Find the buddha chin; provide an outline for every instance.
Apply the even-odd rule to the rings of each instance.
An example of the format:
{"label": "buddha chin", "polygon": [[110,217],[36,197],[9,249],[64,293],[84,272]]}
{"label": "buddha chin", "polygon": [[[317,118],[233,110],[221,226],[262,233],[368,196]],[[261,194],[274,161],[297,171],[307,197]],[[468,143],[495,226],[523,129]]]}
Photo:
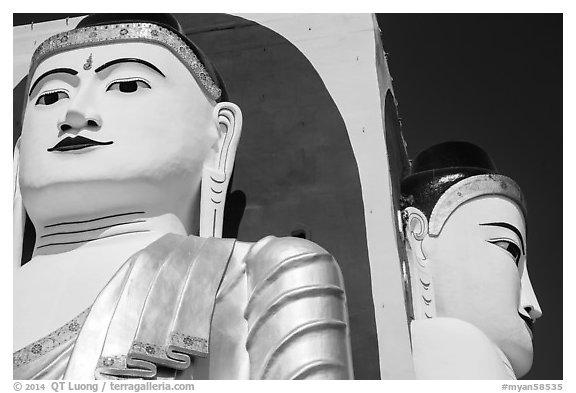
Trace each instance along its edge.
{"label": "buddha chin", "polygon": [[[25,208],[36,228],[68,220],[85,219],[126,212],[143,212],[147,215],[175,214],[184,223],[193,213],[189,207],[194,205],[193,201],[198,200],[200,179],[199,170],[193,171],[163,164],[162,171],[154,171],[150,166],[140,171],[128,171],[127,165],[120,168],[106,168],[105,160],[101,166],[81,166],[81,157],[74,167],[65,168],[61,171],[50,171],[51,177],[27,176],[27,170],[21,170],[20,184]],[[171,173],[165,168],[172,168]]]}
{"label": "buddha chin", "polygon": [[523,376],[530,370],[533,360],[533,349],[532,338],[527,326],[522,319],[518,316],[514,331],[509,330],[505,333],[507,337],[497,344],[507,356],[517,376]]}

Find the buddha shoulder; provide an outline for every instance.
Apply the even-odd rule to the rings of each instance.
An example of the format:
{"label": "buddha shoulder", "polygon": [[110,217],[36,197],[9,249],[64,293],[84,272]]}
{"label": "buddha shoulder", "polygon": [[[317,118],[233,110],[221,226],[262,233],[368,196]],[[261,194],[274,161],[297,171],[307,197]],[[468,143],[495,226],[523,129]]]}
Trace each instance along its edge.
{"label": "buddha shoulder", "polygon": [[299,238],[289,237],[280,238],[272,236],[268,236],[251,245],[245,259],[249,287],[255,286],[261,280],[269,281],[294,271],[295,275],[294,280],[298,275],[298,281],[305,280],[302,273],[306,272],[314,275],[317,280],[320,276],[326,278],[320,281],[330,281],[339,286],[343,285],[340,269],[334,257],[324,249],[311,241]]}

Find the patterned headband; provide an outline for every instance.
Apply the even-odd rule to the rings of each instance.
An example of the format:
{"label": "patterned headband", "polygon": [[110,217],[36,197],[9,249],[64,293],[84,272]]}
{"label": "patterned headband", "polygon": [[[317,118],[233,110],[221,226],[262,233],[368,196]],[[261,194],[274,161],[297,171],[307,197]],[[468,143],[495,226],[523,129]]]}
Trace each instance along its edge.
{"label": "patterned headband", "polygon": [[187,67],[203,89],[210,97],[216,101],[221,97],[222,91],[209,74],[194,52],[178,35],[167,29],[158,25],[150,23],[123,23],[117,24],[85,27],[57,34],[44,41],[35,51],[31,61],[30,76],[34,72],[39,64],[50,56],[66,51],[82,47],[111,44],[121,42],[148,42],[162,45],[168,49]]}
{"label": "patterned headband", "polygon": [[517,203],[525,218],[527,215],[526,200],[519,187],[513,180],[503,175],[489,174],[483,174],[469,177],[453,185],[443,193],[436,203],[429,220],[429,228],[428,233],[432,236],[438,236],[448,218],[457,207],[470,200],[480,196],[489,195],[501,195],[507,197]]}

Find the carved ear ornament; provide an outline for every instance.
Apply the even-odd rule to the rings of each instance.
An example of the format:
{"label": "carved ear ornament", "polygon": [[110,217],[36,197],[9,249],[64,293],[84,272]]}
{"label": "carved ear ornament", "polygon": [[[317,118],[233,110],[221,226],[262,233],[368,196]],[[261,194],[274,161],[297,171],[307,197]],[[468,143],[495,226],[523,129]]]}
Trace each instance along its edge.
{"label": "carved ear ornament", "polygon": [[406,217],[406,233],[412,233],[415,239],[419,241],[423,240],[428,231],[428,228],[425,216],[417,208],[411,207],[407,207],[403,212],[404,217]]}
{"label": "carved ear ornament", "polygon": [[200,237],[222,237],[223,218],[226,195],[231,176],[233,170],[236,147],[241,134],[242,120],[242,115],[240,109],[234,104],[227,102],[217,104],[214,110],[215,120],[219,128],[222,133],[219,139],[219,156],[215,162],[205,163],[203,170],[201,188],[200,231]]}
{"label": "carved ear ornament", "polygon": [[423,224],[422,223],[421,218],[419,217],[412,216],[410,219],[412,223],[414,220],[418,220],[419,222],[419,226],[420,230],[418,231],[411,230],[416,240],[421,241],[423,240],[426,234],[425,228]]}
{"label": "carved ear ornament", "polygon": [[418,260],[418,263],[414,265],[414,269],[412,271],[414,276],[411,279],[413,294],[414,315],[415,319],[428,319],[436,317],[435,296],[435,291],[432,276],[429,270],[430,267],[427,262]]}
{"label": "carved ear ornament", "polygon": [[221,97],[222,91],[209,74],[194,52],[178,35],[163,27],[152,23],[124,23],[118,24],[86,27],[73,30],[54,35],[43,42],[36,50],[32,58],[30,76],[42,61],[53,55],[69,50],[86,47],[110,44],[121,42],[145,42],[162,45],[168,49],[186,66],[203,89],[210,97],[216,101]]}

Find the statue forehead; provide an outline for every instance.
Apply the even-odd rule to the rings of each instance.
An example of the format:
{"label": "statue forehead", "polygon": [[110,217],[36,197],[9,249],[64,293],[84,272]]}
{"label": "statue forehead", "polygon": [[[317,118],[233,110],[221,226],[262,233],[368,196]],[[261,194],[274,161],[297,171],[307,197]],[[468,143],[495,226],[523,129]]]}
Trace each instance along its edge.
{"label": "statue forehead", "polygon": [[[45,76],[63,69],[69,69],[79,80],[81,85],[96,76],[96,71],[103,66],[110,70],[107,65],[113,64],[120,69],[127,68],[133,70],[137,63],[143,63],[149,65],[140,67],[138,72],[149,72],[157,75],[159,74],[151,69],[156,68],[166,78],[160,78],[163,82],[154,86],[157,90],[161,85],[164,90],[168,89],[174,97],[186,96],[189,101],[191,95],[201,97],[198,102],[206,103],[211,109],[213,104],[203,91],[197,80],[179,58],[166,48],[157,44],[145,42],[123,42],[104,45],[88,46],[56,53],[40,62],[28,80],[27,91]],[[28,104],[23,112],[27,114],[30,107]],[[131,70],[123,74],[131,73]],[[127,76],[138,76],[136,75],[123,75]],[[108,75],[106,72],[101,75]],[[145,77],[148,75],[139,75]]]}
{"label": "statue forehead", "polygon": [[[437,201],[430,215],[428,231],[429,235],[434,236],[438,235],[446,222],[456,210],[470,201],[478,199],[495,200],[508,200],[512,205],[504,203],[504,205],[515,206],[519,213],[521,219],[524,220],[526,216],[526,204],[525,199],[518,185],[511,179],[506,176],[491,174],[468,177],[455,184],[443,193]],[[504,208],[499,210],[499,215],[506,214],[512,210]],[[489,212],[489,210],[484,211],[480,207],[478,212],[470,212],[478,215]]]}
{"label": "statue forehead", "polygon": [[468,222],[472,224],[477,224],[483,222],[507,222],[519,227],[523,232],[525,228],[525,222],[522,211],[516,203],[507,197],[499,195],[483,195],[467,201],[456,208],[452,214],[448,218],[447,223],[456,219],[461,222]]}
{"label": "statue forehead", "polygon": [[90,57],[93,64],[92,70],[109,61],[120,58],[136,58],[148,61],[158,67],[164,67],[162,71],[166,74],[187,72],[190,79],[194,79],[189,73],[181,61],[166,48],[157,44],[142,42],[124,42],[112,44],[82,47],[54,54],[41,62],[35,70],[33,78],[38,76],[51,69],[61,67],[71,68],[80,72]]}

